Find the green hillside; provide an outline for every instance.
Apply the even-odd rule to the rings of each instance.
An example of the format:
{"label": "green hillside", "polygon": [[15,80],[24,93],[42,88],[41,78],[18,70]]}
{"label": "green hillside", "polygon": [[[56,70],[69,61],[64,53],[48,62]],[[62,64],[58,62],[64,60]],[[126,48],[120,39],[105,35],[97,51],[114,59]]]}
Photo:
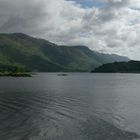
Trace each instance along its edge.
{"label": "green hillside", "polygon": [[140,61],[132,61],[132,60],[128,62],[116,62],[112,63],[104,64],[103,65],[98,67],[99,68],[95,68],[92,72],[103,73],[140,73]]}
{"label": "green hillside", "polygon": [[21,33],[17,33],[13,34],[0,34],[0,66],[6,65],[7,66],[17,66],[26,68],[27,70],[34,71],[45,71],[49,72],[60,71],[90,71],[96,67],[101,65],[101,64],[110,62],[119,61],[128,61],[129,59],[125,57],[122,57],[117,55],[113,55],[101,54],[97,52],[95,52],[84,46],[61,46],[57,45],[45,40],[41,39],[37,39]]}

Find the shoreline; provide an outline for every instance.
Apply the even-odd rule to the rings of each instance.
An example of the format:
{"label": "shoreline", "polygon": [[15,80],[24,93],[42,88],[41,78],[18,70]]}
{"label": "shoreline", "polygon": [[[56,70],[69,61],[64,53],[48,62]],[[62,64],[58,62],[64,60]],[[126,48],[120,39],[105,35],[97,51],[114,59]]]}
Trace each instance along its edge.
{"label": "shoreline", "polygon": [[9,72],[5,73],[0,72],[0,77],[31,77],[33,76],[29,73],[13,73]]}

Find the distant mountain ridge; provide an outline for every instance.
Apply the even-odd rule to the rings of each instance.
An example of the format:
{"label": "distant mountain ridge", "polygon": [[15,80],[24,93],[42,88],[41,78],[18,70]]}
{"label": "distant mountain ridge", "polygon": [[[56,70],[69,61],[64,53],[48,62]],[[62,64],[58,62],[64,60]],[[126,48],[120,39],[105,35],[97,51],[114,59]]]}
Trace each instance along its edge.
{"label": "distant mountain ridge", "polygon": [[43,39],[39,39],[20,33],[15,33],[11,34],[0,34],[0,67],[1,65],[10,66],[21,66],[31,71],[42,71],[46,72],[73,71],[90,71],[99,66],[105,63],[110,63],[116,61],[128,61],[130,60],[126,57],[121,56],[117,55],[102,54],[91,50],[87,47],[83,46],[65,46],[57,45],[48,41]]}

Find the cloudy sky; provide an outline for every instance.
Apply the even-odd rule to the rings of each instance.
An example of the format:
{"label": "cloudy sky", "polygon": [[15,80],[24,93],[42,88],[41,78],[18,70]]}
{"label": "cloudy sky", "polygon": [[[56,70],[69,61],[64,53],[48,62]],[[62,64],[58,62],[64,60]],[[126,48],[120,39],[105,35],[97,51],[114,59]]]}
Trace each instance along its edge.
{"label": "cloudy sky", "polygon": [[43,38],[58,44],[77,45],[85,45],[94,50],[106,53],[114,53],[127,56],[133,59],[140,59],[140,0],[0,0],[0,32],[10,33],[17,32],[22,32],[36,37]]}

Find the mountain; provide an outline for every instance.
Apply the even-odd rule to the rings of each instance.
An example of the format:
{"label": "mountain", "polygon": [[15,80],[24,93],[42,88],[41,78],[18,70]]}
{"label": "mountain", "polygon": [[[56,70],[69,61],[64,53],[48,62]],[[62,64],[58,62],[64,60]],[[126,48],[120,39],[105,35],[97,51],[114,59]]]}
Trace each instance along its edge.
{"label": "mountain", "polygon": [[98,67],[99,68],[95,68],[92,72],[99,73],[140,73],[140,61],[132,61],[132,60],[128,62],[116,62],[112,63],[104,64],[103,65]]}
{"label": "mountain", "polygon": [[49,72],[60,71],[90,71],[96,67],[102,65],[102,64],[117,61],[127,61],[130,60],[126,57],[115,55],[102,54],[91,50],[87,47],[83,46],[63,46],[57,45],[48,41],[47,40],[34,38],[25,34],[19,33],[15,33],[13,34],[0,34],[0,66],[16,66],[23,67],[31,71],[45,71]]}

